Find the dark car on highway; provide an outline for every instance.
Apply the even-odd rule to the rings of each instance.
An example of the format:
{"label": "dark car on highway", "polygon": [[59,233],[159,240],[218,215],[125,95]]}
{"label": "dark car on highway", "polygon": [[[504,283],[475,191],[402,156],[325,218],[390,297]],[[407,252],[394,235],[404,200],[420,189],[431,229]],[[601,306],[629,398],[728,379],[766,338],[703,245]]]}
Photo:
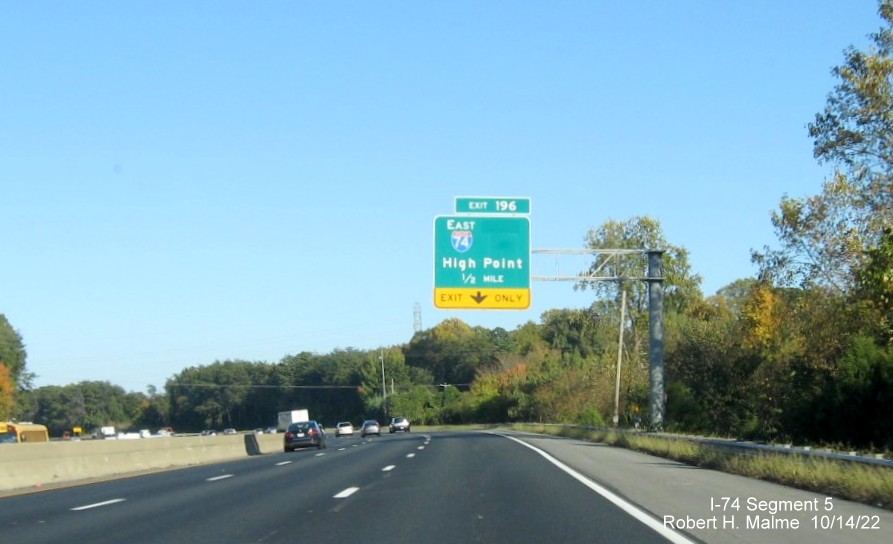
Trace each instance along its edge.
{"label": "dark car on highway", "polygon": [[290,424],[284,434],[284,451],[289,452],[299,448],[310,447],[314,447],[321,449],[326,448],[326,434],[322,426],[315,421],[307,421]]}

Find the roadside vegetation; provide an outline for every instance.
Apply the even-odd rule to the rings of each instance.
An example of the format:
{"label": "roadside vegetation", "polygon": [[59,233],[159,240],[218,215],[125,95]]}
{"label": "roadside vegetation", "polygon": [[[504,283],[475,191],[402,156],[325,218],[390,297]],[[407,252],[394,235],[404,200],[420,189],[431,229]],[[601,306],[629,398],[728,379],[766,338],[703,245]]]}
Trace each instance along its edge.
{"label": "roadside vegetation", "polygon": [[515,430],[560,436],[607,444],[681,462],[685,464],[763,480],[839,498],[893,510],[893,468],[848,461],[798,454],[767,453],[751,454],[737,454],[683,438],[677,439],[658,437],[644,433],[566,426],[518,424],[509,427]]}
{"label": "roadside vegetation", "polygon": [[[660,430],[770,442],[822,445],[837,444],[860,451],[893,452],[893,139],[893,0],[879,3],[882,26],[867,51],[846,49],[825,109],[808,125],[816,158],[833,169],[816,195],[803,198],[784,196],[772,218],[778,244],[752,253],[759,274],[734,281],[713,295],[703,296],[700,276],[692,270],[687,249],[666,239],[659,221],[647,216],[608,220],[585,234],[587,249],[663,249],[666,416]],[[249,429],[274,425],[277,411],[301,407],[326,424],[403,414],[416,425],[540,422],[599,427],[614,416],[618,352],[622,353],[617,417],[621,428],[648,428],[648,292],[644,282],[587,282],[576,285],[590,303],[583,309],[553,309],[511,331],[472,326],[452,318],[412,335],[405,344],[364,350],[348,348],[321,355],[296,349],[275,362],[234,360],[199,362],[170,377],[162,387],[134,393],[104,381],[35,388],[27,365],[24,339],[0,313],[0,418],[44,422],[55,437],[78,426],[88,431],[109,424],[121,429],[172,427],[179,431],[228,428]],[[647,436],[609,434],[587,438],[670,456],[685,462],[814,487],[819,491],[890,505],[890,473],[822,465],[794,465],[796,460],[746,459],[730,459],[680,443],[650,442]],[[624,277],[639,276],[646,265],[636,259],[594,263],[587,272]]]}

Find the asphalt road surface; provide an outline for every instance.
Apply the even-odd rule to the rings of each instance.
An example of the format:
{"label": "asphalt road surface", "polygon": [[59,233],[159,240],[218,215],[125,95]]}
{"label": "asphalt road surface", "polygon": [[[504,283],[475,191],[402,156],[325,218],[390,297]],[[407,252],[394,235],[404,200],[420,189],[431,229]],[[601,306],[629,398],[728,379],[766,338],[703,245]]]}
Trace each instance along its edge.
{"label": "asphalt road surface", "polygon": [[[249,459],[0,498],[0,543],[227,543],[361,542],[366,543],[505,543],[798,542],[890,542],[893,512],[832,501],[833,512],[797,512],[807,524],[810,515],[840,515],[852,508],[877,529],[748,528],[748,498],[785,499],[780,486],[747,488],[734,477],[691,468],[627,451],[577,441],[521,435],[510,437],[480,431],[336,438],[330,433],[328,448],[253,457]],[[804,495],[804,501],[825,505],[827,498]],[[699,520],[708,527],[675,527],[677,523],[696,526]],[[721,526],[730,517],[739,527]],[[730,496],[740,498],[737,510],[729,500]],[[716,528],[709,527],[711,516],[717,516]],[[708,508],[707,499],[722,506]],[[791,513],[780,515],[790,523]]]}

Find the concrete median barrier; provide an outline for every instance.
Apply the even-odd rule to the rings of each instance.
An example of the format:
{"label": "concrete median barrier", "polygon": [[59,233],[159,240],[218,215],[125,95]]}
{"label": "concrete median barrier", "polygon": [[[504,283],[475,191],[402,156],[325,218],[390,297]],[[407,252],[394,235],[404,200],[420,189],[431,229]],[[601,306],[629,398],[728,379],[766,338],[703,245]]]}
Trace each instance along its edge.
{"label": "concrete median barrier", "polygon": [[282,451],[282,435],[265,435],[243,434],[239,435],[167,437],[128,440],[95,440],[10,444],[0,445],[0,492],[54,484],[211,463]]}

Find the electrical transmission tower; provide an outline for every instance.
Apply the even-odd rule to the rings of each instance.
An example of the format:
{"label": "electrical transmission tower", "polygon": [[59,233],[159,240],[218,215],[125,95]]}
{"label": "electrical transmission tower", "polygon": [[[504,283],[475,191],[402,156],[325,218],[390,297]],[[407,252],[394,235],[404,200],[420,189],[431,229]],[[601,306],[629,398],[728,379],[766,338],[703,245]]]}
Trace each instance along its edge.
{"label": "electrical transmission tower", "polygon": [[414,303],[413,322],[413,328],[415,333],[422,332],[422,326],[421,307],[419,303]]}

